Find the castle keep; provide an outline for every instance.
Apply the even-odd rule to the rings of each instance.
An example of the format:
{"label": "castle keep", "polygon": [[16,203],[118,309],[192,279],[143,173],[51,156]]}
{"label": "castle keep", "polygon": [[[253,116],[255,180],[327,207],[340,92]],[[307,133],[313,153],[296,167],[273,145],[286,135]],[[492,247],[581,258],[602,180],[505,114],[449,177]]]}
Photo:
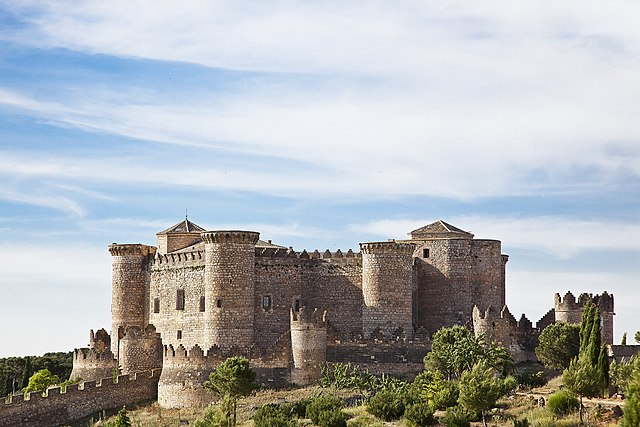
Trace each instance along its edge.
{"label": "castle keep", "polygon": [[577,322],[587,300],[594,300],[603,311],[604,341],[612,343],[613,297],[606,294],[600,296],[582,295],[577,300],[569,293],[563,298],[556,294],[554,307],[535,327],[524,316],[517,322],[505,305],[505,272],[508,256],[501,253],[501,241],[477,239],[472,234],[440,221],[410,232],[408,239],[361,243],[358,251],[298,251],[262,240],[258,232],[233,230],[207,231],[187,219],[157,234],[158,247],[139,244],[113,244],[108,247],[112,257],[112,316],[111,333],[101,330],[90,334],[90,348],[75,350],[73,375],[88,380],[108,377],[117,366],[123,375],[160,368],[158,399],[162,406],[175,407],[204,404],[212,398],[201,386],[215,366],[231,355],[247,356],[262,382],[308,384],[320,378],[319,365],[328,362],[351,361],[365,366],[374,372],[401,373],[421,370],[422,359],[430,347],[429,337],[442,326],[464,325],[505,345],[518,361],[532,358],[540,329],[556,321]]}

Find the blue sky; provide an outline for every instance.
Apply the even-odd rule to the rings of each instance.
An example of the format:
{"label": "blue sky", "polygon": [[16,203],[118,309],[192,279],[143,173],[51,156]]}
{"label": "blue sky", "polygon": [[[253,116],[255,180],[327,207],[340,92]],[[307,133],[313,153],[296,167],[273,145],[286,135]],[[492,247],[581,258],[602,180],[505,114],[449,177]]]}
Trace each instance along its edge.
{"label": "blue sky", "polygon": [[0,357],[67,350],[87,345],[88,329],[110,326],[110,257],[105,247],[112,242],[155,244],[155,233],[181,220],[187,208],[191,220],[208,229],[238,228],[260,231],[263,238],[298,249],[356,249],[359,242],[404,237],[411,230],[441,218],[482,238],[500,239],[510,259],[507,272],[507,302],[517,318],[523,311],[534,323],[551,307],[554,292],[614,292],[616,299],[616,338],[639,329],[640,225],[640,35],[636,20],[640,6],[633,2],[568,2],[545,4],[501,1],[305,2],[10,1],[0,0],[0,322]]}

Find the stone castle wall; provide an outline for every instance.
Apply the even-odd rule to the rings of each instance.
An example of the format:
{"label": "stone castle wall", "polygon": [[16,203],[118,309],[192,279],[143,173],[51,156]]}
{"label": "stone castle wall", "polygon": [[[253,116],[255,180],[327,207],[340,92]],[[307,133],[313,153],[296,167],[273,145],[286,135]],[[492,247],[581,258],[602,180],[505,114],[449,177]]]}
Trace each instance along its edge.
{"label": "stone castle wall", "polygon": [[471,317],[471,313],[474,305],[485,311],[489,306],[502,307],[505,303],[505,265],[508,257],[501,255],[501,242],[494,240],[457,239],[437,239],[435,240],[416,241],[415,261],[417,288],[417,301],[416,306],[418,326],[424,327],[429,334],[436,332],[440,327],[467,323]]}
{"label": "stone castle wall", "polygon": [[[195,251],[186,253],[162,255],[157,255],[150,268],[149,317],[150,322],[162,336],[163,344],[177,346],[181,344],[189,348],[204,342],[205,312],[200,310],[201,298],[205,297],[204,277],[205,273],[204,251]],[[178,290],[184,290],[184,308],[180,310],[177,309]],[[181,338],[177,339],[179,330]],[[153,309],[157,307],[158,314]]]}
{"label": "stone castle wall", "polygon": [[44,398],[41,392],[30,393],[26,399],[22,395],[12,396],[10,400],[4,402],[0,401],[0,425],[4,427],[51,427],[69,423],[90,416],[103,410],[115,409],[138,402],[156,399],[160,374],[159,370],[155,370],[128,375],[118,376],[116,384],[111,377],[93,382],[87,382],[67,386],[65,392],[61,393],[60,387],[49,388]]}
{"label": "stone castle wall", "polygon": [[589,301],[597,306],[600,312],[602,325],[601,334],[602,343],[613,344],[613,329],[614,303],[613,295],[608,294],[606,291],[599,295],[583,293],[576,299],[573,294],[569,291],[562,297],[557,292],[554,296],[554,301],[555,321],[561,322],[577,324],[581,323],[582,315],[585,306]]}

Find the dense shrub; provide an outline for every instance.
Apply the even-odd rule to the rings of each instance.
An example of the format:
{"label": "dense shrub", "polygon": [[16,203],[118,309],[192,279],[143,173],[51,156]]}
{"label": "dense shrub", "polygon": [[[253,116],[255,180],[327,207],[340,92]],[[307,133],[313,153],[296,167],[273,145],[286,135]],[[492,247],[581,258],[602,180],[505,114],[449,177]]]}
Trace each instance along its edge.
{"label": "dense shrub", "polygon": [[511,375],[506,377],[502,380],[502,395],[509,395],[513,393],[517,388],[519,384],[518,383],[518,379]]}
{"label": "dense shrub", "polygon": [[336,408],[332,410],[320,411],[317,425],[320,427],[347,427],[347,418],[345,414],[340,409]]}
{"label": "dense shrub", "polygon": [[528,387],[538,387],[542,386],[546,384],[546,380],[545,380],[543,371],[534,372],[528,371],[524,371],[517,374],[517,378],[518,382],[521,386]]}
{"label": "dense shrub", "polygon": [[344,405],[343,401],[338,398],[331,396],[320,396],[310,400],[306,407],[306,417],[311,419],[314,424],[319,425],[320,421],[320,417],[321,413],[326,412],[331,412],[340,411]]}
{"label": "dense shrub", "polygon": [[386,421],[397,420],[405,413],[405,404],[406,392],[400,391],[382,390],[370,398],[366,405],[366,410],[373,415]]}
{"label": "dense shrub", "polygon": [[[459,391],[458,382],[447,380],[443,377],[442,373],[438,371],[422,371],[415,379],[409,388],[410,392],[418,392],[420,400],[426,401],[434,408],[440,410],[444,410],[448,407],[454,406],[458,403]],[[412,403],[416,400],[412,401],[407,400],[407,404]]]}
{"label": "dense shrub", "polygon": [[525,418],[521,420],[517,420],[517,419],[513,421],[513,427],[529,427],[529,423],[527,418]]}
{"label": "dense shrub", "polygon": [[286,410],[283,406],[276,404],[267,404],[262,406],[258,409],[253,417],[254,425],[256,427],[293,427],[297,426],[297,421],[291,419],[286,412]]}
{"label": "dense shrub", "polygon": [[579,407],[579,403],[577,397],[573,394],[568,391],[564,390],[560,390],[548,396],[547,407],[553,414],[561,416],[568,414],[573,411],[577,410]]}
{"label": "dense shrub", "polygon": [[295,402],[287,403],[282,405],[282,409],[289,418],[295,417],[300,418],[305,418],[306,414],[307,406],[312,399],[306,398]]}
{"label": "dense shrub", "polygon": [[419,402],[406,406],[404,416],[410,426],[424,427],[429,426],[433,426],[437,424],[437,420],[434,416],[434,410],[428,403],[424,402]]}
{"label": "dense shrub", "polygon": [[222,412],[218,406],[210,405],[206,407],[201,417],[193,422],[193,427],[207,427],[223,425],[228,425],[229,420]]}
{"label": "dense shrub", "polygon": [[445,415],[442,420],[442,423],[447,427],[470,427],[470,421],[476,418],[476,415],[461,406],[456,406],[454,407],[447,408]]}

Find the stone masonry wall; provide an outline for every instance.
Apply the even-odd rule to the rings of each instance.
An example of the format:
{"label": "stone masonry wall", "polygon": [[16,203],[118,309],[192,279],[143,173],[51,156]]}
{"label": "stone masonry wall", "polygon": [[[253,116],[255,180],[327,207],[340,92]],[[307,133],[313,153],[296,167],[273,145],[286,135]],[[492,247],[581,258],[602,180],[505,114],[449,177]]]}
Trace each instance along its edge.
{"label": "stone masonry wall", "polygon": [[[418,327],[423,327],[431,335],[441,327],[467,323],[471,318],[471,312],[474,305],[485,311],[488,306],[503,307],[505,299],[504,266],[507,258],[501,255],[501,245],[499,241],[492,240],[460,239],[439,239],[416,242],[415,261],[417,285],[417,311]],[[424,249],[428,249],[428,257],[424,257]]]}
{"label": "stone masonry wall", "polygon": [[[150,269],[151,279],[149,297],[150,322],[156,327],[157,332],[161,333],[163,344],[177,346],[181,344],[188,348],[204,342],[205,312],[200,310],[200,299],[205,296],[204,281],[205,263],[203,250],[188,253],[161,255],[156,257]],[[178,289],[184,290],[184,306],[182,310],[177,309]],[[154,302],[157,297],[160,312],[154,313]],[[181,338],[177,338],[179,330]]]}
{"label": "stone masonry wall", "polygon": [[13,396],[10,403],[0,402],[0,425],[4,427],[45,427],[63,425],[89,416],[103,410],[113,409],[141,401],[149,401],[157,398],[157,387],[160,374],[159,369],[130,375],[119,376],[116,383],[110,378],[66,386],[66,392],[62,393],[59,387],[50,388],[44,398],[40,392],[30,393],[28,399],[24,399],[22,395]]}

